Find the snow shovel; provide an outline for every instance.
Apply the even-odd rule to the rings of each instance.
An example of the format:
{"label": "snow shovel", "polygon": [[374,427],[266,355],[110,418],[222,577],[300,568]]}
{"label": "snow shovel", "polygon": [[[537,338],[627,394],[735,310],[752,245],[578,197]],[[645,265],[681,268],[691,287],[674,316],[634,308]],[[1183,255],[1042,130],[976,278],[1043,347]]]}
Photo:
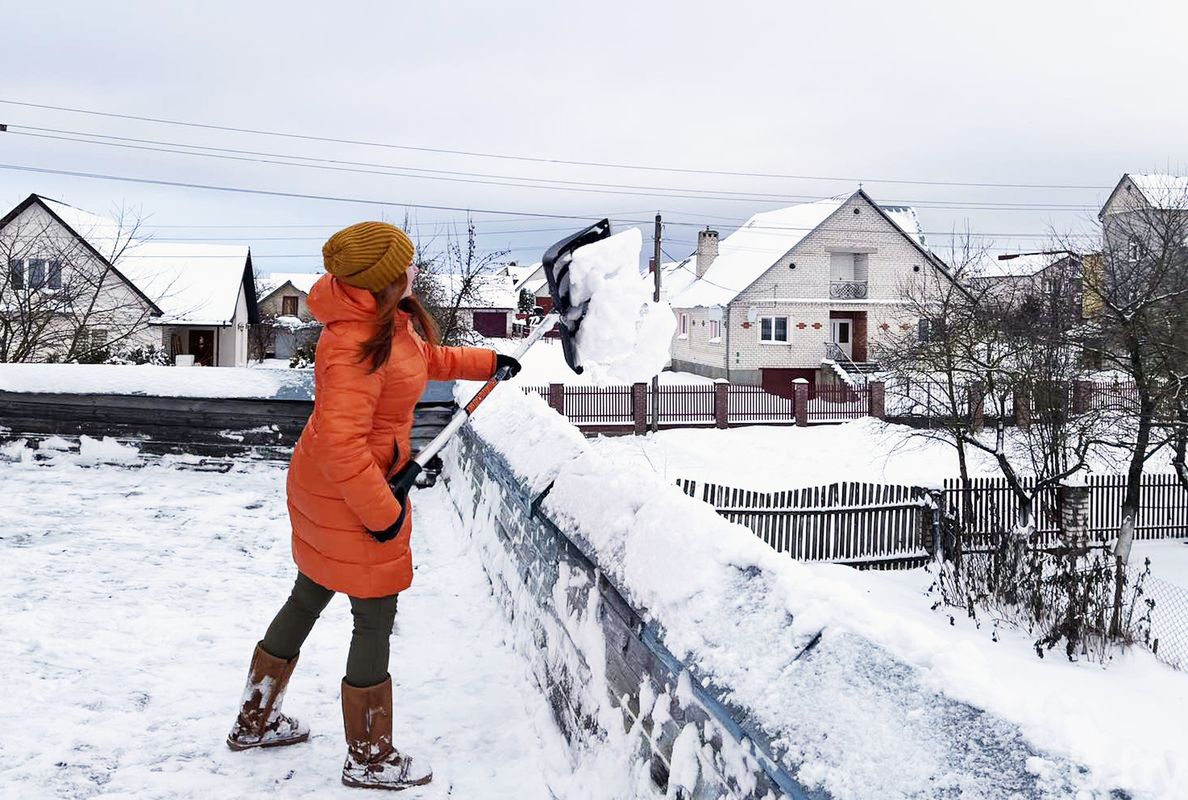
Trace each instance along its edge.
{"label": "snow shovel", "polygon": [[[554,309],[539,321],[512,356],[520,361],[526,352],[556,325],[559,329],[564,358],[569,367],[578,375],[583,371],[577,360],[576,345],[574,339],[586,310],[586,303],[574,304],[571,299],[569,267],[576,249],[611,236],[610,220],[605,219],[554,244],[543,257],[543,264]],[[500,382],[509,378],[508,368],[504,367],[485,383],[468,403],[456,413],[442,431],[411,460],[388,480],[398,501],[404,507],[410,490],[425,468]]]}

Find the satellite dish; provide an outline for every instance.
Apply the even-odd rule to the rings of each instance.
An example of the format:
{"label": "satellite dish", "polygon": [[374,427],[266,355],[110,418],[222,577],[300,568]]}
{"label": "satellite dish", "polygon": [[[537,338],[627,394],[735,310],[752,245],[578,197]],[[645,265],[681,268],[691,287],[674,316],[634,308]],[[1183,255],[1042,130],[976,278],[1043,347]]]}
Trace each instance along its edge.
{"label": "satellite dish", "polygon": [[752,307],[748,311],[747,316],[748,322],[753,324],[757,322],[758,318],[758,310]]}
{"label": "satellite dish", "polygon": [[724,317],[724,310],[722,306],[711,306],[709,310],[709,320],[721,322]]}

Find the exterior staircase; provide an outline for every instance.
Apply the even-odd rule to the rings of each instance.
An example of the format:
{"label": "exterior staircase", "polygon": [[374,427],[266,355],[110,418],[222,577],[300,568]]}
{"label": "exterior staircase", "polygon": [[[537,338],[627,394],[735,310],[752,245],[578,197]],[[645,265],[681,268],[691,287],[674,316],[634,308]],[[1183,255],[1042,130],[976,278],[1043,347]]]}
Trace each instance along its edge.
{"label": "exterior staircase", "polygon": [[835,343],[828,341],[825,345],[825,357],[822,365],[831,367],[840,380],[853,388],[864,387],[867,383],[869,376],[880,371],[880,365],[876,362],[855,362]]}

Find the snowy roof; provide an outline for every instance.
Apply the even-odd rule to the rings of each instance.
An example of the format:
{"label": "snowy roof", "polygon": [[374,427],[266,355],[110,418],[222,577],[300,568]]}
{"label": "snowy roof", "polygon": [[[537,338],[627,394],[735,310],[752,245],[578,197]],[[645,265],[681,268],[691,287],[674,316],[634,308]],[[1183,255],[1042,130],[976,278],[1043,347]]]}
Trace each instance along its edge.
{"label": "snowy roof", "polygon": [[672,306],[684,308],[727,304],[760,277],[781,257],[794,247],[846,202],[848,195],[756,214],[739,229],[719,241],[717,256],[699,280],[693,273],[693,258],[682,262],[673,270],[666,268],[678,281],[680,269],[692,275],[686,287],[668,291]]}
{"label": "snowy roof", "polygon": [[[475,276],[474,286],[476,299],[473,303],[468,303],[463,307],[507,309],[516,309],[518,295],[514,288],[514,282],[511,276],[503,274],[482,274]],[[451,298],[458,296],[464,276],[455,274],[438,274],[434,277],[440,284],[443,291]]]}
{"label": "snowy roof", "polygon": [[525,279],[529,277],[535,272],[539,270],[541,266],[540,261],[539,263],[528,265],[522,265],[511,263],[505,265],[503,269],[505,274],[511,277],[512,281],[517,285]]}
{"label": "snowy roof", "polygon": [[[727,304],[755,281],[849,200],[853,195],[840,196],[757,214],[751,217],[743,226],[720,241],[717,255],[702,278],[697,278],[695,271],[695,256],[663,266],[664,292],[674,307],[686,308]],[[878,206],[915,244],[923,248],[924,236],[916,210],[910,206]]]}
{"label": "snowy roof", "polygon": [[153,321],[164,324],[228,325],[232,322],[243,283],[249,252],[247,245],[216,245],[149,241],[130,246],[119,260],[118,269],[162,308],[163,316]]}
{"label": "snowy roof", "polygon": [[544,284],[548,282],[545,276],[542,261],[522,268],[520,276],[516,278],[513,288],[517,295],[522,290],[526,290],[534,294]]}
{"label": "snowy roof", "polygon": [[1067,251],[1046,251],[1040,252],[988,254],[970,266],[973,277],[986,278],[1016,278],[1033,276],[1059,261],[1073,254]]}
{"label": "snowy roof", "polygon": [[291,273],[273,272],[261,277],[262,287],[267,295],[282,287],[286,282],[292,284],[294,288],[303,293],[308,294],[315,282],[321,277],[323,273],[313,273],[309,272]]}
{"label": "snowy roof", "polygon": [[1157,208],[1166,209],[1188,208],[1188,176],[1180,176],[1168,174],[1129,174],[1130,179],[1143,194],[1148,203]]}
{"label": "snowy roof", "polygon": [[117,256],[116,269],[160,308],[163,315],[152,321],[162,324],[196,324],[218,326],[230,324],[234,317],[250,254],[248,245],[196,244],[139,239],[129,242],[126,238],[130,232],[118,222],[54,200],[37,196],[40,201],[107,260]]}

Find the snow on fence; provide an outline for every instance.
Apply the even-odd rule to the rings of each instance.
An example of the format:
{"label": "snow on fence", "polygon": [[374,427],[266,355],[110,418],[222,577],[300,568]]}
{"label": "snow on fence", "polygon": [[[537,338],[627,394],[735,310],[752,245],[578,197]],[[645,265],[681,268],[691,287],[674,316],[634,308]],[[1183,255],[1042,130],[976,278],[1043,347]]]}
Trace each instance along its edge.
{"label": "snow on fence", "polygon": [[[1004,477],[970,478],[970,485],[963,490],[960,479],[947,479],[944,484],[947,507],[956,520],[969,547],[991,547],[996,536],[1016,526],[1017,502]],[[1139,539],[1156,539],[1188,536],[1188,494],[1173,473],[1143,475],[1140,486],[1140,510],[1134,535]],[[1125,490],[1125,475],[1090,475],[1088,479],[1088,523],[1085,533],[1094,540],[1104,541],[1116,535],[1121,525],[1121,508]],[[1054,486],[1041,491],[1034,505],[1037,538],[1045,546],[1055,545],[1060,533],[1063,495],[1060,487]],[[1028,489],[1034,486],[1034,479],[1024,478],[1021,483]]]}
{"label": "snow on fence", "polygon": [[690,480],[679,480],[678,484],[687,495],[700,499],[714,507],[726,519],[747,527],[774,549],[797,560],[843,563],[851,566],[881,568],[908,568],[919,565],[929,558],[932,545],[932,513],[927,490],[919,487],[866,483],[848,482],[776,492],[760,492]]}

